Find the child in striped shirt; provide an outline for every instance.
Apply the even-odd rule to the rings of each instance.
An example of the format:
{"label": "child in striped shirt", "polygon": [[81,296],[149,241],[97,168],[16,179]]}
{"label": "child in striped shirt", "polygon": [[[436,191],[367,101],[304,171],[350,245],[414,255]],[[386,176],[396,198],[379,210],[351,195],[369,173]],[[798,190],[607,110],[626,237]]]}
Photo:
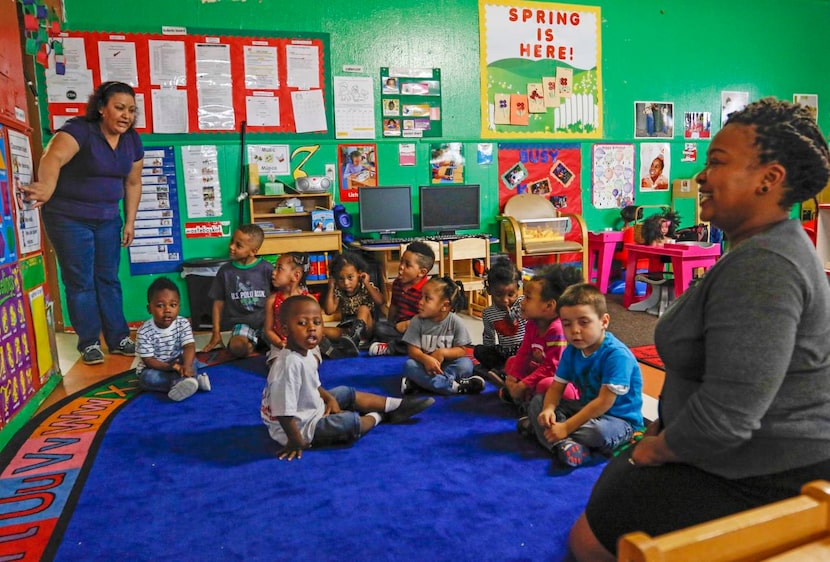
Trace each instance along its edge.
{"label": "child in striped shirt", "polygon": [[139,360],[136,370],[140,386],[146,390],[166,393],[171,400],[180,401],[192,396],[197,390],[210,391],[211,387],[207,374],[197,374],[197,369],[205,366],[195,359],[195,342],[189,321],[179,315],[180,295],[178,288],[172,281],[165,277],[159,277],[153,281],[148,289],[148,311],[153,316],[141,326],[137,333],[137,353]]}

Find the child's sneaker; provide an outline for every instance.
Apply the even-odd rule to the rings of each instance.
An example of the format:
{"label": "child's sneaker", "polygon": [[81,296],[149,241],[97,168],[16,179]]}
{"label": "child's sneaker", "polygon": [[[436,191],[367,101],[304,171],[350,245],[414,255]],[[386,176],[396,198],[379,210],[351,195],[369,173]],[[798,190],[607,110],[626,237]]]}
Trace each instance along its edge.
{"label": "child's sneaker", "polygon": [[382,342],[374,342],[369,346],[369,350],[368,352],[369,356],[373,356],[392,355],[391,350],[389,344]]}
{"label": "child's sneaker", "polygon": [[456,392],[459,394],[479,394],[485,389],[485,382],[483,378],[477,375],[472,376],[467,378],[461,379],[457,381],[457,388]]}
{"label": "child's sneaker", "polygon": [[435,399],[431,397],[421,398],[405,397],[397,408],[386,415],[387,422],[393,424],[400,423],[423,411],[435,403]]}
{"label": "child's sneaker", "polygon": [[197,374],[196,378],[198,385],[198,390],[205,392],[211,392],[211,385],[209,377],[206,373]]}
{"label": "child's sneaker", "polygon": [[485,379],[498,388],[504,388],[505,384],[506,375],[500,370],[493,369],[491,370],[486,370],[484,374]]}
{"label": "child's sneaker", "polygon": [[528,416],[524,416],[518,419],[516,427],[518,433],[524,437],[529,438],[534,436],[533,429],[530,420]]}
{"label": "child's sneaker", "polygon": [[571,439],[565,439],[556,444],[557,454],[557,458],[564,464],[571,467],[577,467],[582,465],[589,457],[588,451],[579,443]]}
{"label": "child's sneaker", "polygon": [[403,377],[401,381],[401,395],[407,395],[415,393],[417,390],[417,386],[413,383],[406,377]]}
{"label": "child's sneaker", "polygon": [[512,405],[516,405],[516,403],[513,399],[507,388],[501,388],[498,394],[501,401],[506,404]]}
{"label": "child's sneaker", "polygon": [[175,384],[168,393],[168,397],[172,400],[177,402],[185,399],[193,395],[199,388],[199,384],[195,378],[191,377],[186,377]]}

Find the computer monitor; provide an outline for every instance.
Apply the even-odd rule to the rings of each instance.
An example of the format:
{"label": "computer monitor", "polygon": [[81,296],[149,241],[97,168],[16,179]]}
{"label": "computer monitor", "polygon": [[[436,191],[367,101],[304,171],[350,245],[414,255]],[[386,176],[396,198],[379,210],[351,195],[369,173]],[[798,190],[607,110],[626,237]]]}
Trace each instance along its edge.
{"label": "computer monitor", "polygon": [[442,185],[426,185],[420,186],[420,228],[421,232],[436,231],[440,234],[452,235],[459,230],[480,230],[480,185],[444,184]]}
{"label": "computer monitor", "polygon": [[382,238],[388,238],[401,231],[410,231],[414,229],[414,223],[412,209],[412,195],[410,186],[380,186],[376,187],[359,187],[359,213],[360,229],[362,233],[380,232]]}

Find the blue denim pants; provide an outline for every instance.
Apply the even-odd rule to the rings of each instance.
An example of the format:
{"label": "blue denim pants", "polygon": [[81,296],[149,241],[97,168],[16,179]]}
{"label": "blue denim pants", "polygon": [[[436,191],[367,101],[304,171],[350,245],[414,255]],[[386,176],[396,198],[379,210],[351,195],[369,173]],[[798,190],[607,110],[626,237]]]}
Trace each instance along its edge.
{"label": "blue denim pants", "polygon": [[465,356],[451,361],[445,361],[442,365],[443,373],[432,376],[427,373],[422,364],[410,358],[405,363],[403,376],[419,387],[429,391],[444,395],[456,394],[455,384],[457,380],[471,376],[473,372],[473,364],[470,358]]}
{"label": "blue denim pants", "polygon": [[324,446],[338,444],[347,444],[355,442],[361,437],[360,424],[360,414],[352,409],[355,405],[356,391],[353,387],[339,386],[327,390],[336,400],[341,409],[340,413],[327,415],[318,421],[315,428],[315,433],[312,442],[313,446]]}
{"label": "blue denim pants", "polygon": [[122,340],[129,335],[129,329],[123,311],[123,298],[118,274],[121,248],[122,220],[120,216],[110,220],[76,219],[61,214],[44,211],[43,215],[45,228],[57,255],[66,296],[70,321],[78,336],[78,350],[83,351],[86,347],[98,343],[101,332],[109,349],[116,349]]}
{"label": "blue denim pants", "polygon": [[[155,369],[145,367],[139,375],[139,384],[143,390],[167,393],[175,384],[184,378],[177,371],[166,371]],[[201,370],[205,368],[206,364],[194,359],[194,369],[199,375]]]}
{"label": "blue denim pants", "polygon": [[[604,454],[609,454],[619,445],[632,437],[634,429],[630,423],[618,417],[607,415],[602,415],[587,422],[575,431],[568,437],[592,450],[598,451]],[[548,442],[544,434],[545,428],[538,423],[538,416],[543,409],[544,395],[535,395],[529,404],[528,409],[528,417],[535,434],[540,444],[551,452],[555,451],[556,443]],[[557,422],[563,422],[581,409],[580,402],[573,400],[562,400],[555,411]]]}

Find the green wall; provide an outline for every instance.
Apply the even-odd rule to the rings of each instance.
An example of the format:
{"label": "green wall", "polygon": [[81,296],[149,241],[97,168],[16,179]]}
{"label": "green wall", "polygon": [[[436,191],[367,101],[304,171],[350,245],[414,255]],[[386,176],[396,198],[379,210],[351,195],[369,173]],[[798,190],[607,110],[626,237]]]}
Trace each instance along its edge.
{"label": "green wall", "polygon": [[[751,99],[768,95],[791,100],[793,93],[819,94],[819,124],[827,126],[823,102],[830,99],[825,34],[830,19],[830,3],[826,0],[795,0],[785,3],[769,0],[696,1],[642,0],[604,0],[584,4],[602,7],[602,56],[604,119],[603,142],[633,142],[633,101],[674,101],[676,134],[685,111],[711,111],[714,133],[718,128],[721,90],[748,90]],[[305,4],[283,0],[218,1],[204,4],[201,0],[144,0],[139,4],[112,0],[104,10],[98,0],[64,0],[67,30],[159,32],[163,25],[244,33],[260,30],[330,33],[331,75],[340,75],[345,64],[362,65],[367,76],[377,77],[381,66],[441,67],[444,141],[463,141],[467,157],[466,182],[482,184],[484,228],[494,233],[498,183],[495,163],[487,168],[475,164],[475,145],[480,139],[478,3],[472,0],[437,0],[414,3],[408,0],[357,3],[335,0]],[[216,144],[220,151],[219,167],[227,218],[236,221],[239,150],[239,135],[146,135],[146,145]],[[430,140],[418,142],[417,167],[398,167],[397,140],[377,139],[380,176],[384,184],[408,183],[414,186],[428,182],[427,151]],[[591,142],[583,142],[582,181],[584,215],[591,230],[617,226],[618,211],[593,209],[590,192]],[[294,147],[319,143],[322,147],[305,168],[310,174],[324,174],[325,163],[336,162],[336,142],[249,134],[248,142],[285,142]],[[130,277],[125,255],[122,276],[125,288],[125,311],[130,321],[146,319],[144,292],[152,276]],[[701,168],[708,143],[698,142],[698,163],[680,163],[684,139],[677,137],[672,142],[672,179],[690,177]],[[184,259],[226,255],[226,239],[186,241]],[[669,193],[637,194],[637,204],[669,204]],[[684,226],[691,223],[693,211],[682,208]],[[183,222],[187,215],[181,202]]]}

